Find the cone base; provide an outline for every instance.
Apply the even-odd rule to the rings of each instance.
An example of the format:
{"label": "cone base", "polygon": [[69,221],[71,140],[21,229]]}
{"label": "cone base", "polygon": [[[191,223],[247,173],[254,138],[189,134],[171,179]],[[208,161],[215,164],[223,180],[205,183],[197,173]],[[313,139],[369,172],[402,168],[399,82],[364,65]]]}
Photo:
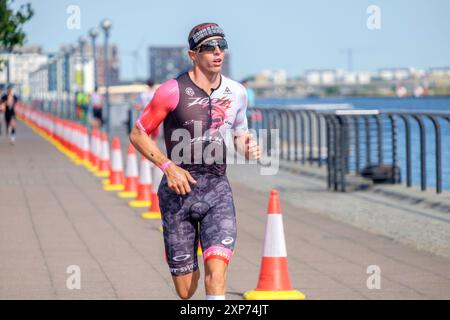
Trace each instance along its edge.
{"label": "cone base", "polygon": [[96,177],[105,178],[109,177],[109,172],[107,171],[99,171],[96,173],[95,174]]}
{"label": "cone base", "polygon": [[67,148],[63,147],[64,148],[59,151],[61,152],[67,157],[70,159],[72,159],[74,156],[73,155]]}
{"label": "cone base", "polygon": [[92,165],[86,169],[88,169],[88,171],[89,171],[95,175],[98,171],[98,168],[96,166]]}
{"label": "cone base", "polygon": [[145,219],[161,219],[161,214],[160,212],[152,211],[148,211],[150,212],[146,212],[141,215],[142,218]]}
{"label": "cone base", "polygon": [[66,151],[65,153],[67,157],[69,157],[72,161],[76,161],[78,157],[77,156],[74,152],[70,151]]}
{"label": "cone base", "polygon": [[303,300],[306,298],[304,294],[299,291],[295,290],[281,291],[267,291],[251,290],[253,291],[248,291],[244,293],[243,298],[246,300]]}
{"label": "cone base", "polygon": [[107,191],[120,191],[124,190],[124,186],[119,184],[105,184],[103,187],[104,190]]}
{"label": "cone base", "polygon": [[148,207],[152,204],[151,203],[150,201],[140,200],[133,200],[135,201],[131,201],[127,204],[131,207],[137,208]]}
{"label": "cone base", "polygon": [[72,162],[76,164],[77,165],[83,165],[83,160],[77,157],[73,159],[72,158]]}
{"label": "cone base", "polygon": [[95,169],[95,167],[87,160],[85,160],[83,165],[84,165],[85,168],[89,171],[91,171]]}
{"label": "cone base", "polygon": [[137,196],[137,192],[131,191],[123,191],[118,193],[117,192],[117,196],[120,198],[124,198],[122,199],[129,198],[136,198]]}

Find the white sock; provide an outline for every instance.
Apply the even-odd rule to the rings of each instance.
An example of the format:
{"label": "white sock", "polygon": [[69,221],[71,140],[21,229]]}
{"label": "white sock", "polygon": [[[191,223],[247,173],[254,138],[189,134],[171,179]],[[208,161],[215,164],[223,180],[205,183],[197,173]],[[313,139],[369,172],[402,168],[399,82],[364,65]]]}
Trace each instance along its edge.
{"label": "white sock", "polygon": [[206,295],[206,299],[204,300],[225,300],[225,295]]}

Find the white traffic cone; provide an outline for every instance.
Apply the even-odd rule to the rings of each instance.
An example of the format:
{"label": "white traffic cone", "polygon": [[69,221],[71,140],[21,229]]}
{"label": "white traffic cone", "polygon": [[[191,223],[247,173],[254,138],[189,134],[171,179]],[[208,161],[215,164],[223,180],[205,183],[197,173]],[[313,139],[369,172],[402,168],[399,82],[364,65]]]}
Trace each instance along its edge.
{"label": "white traffic cone", "polygon": [[138,188],[138,194],[136,200],[130,201],[128,206],[135,207],[149,207],[151,204],[152,185],[151,176],[151,168],[150,161],[143,156],[141,158],[139,173],[140,172]]}
{"label": "white traffic cone", "polygon": [[117,136],[113,138],[112,145],[112,153],[111,166],[111,170],[109,178],[109,183],[104,186],[104,190],[109,191],[120,191],[124,189],[124,182],[123,163],[121,150],[119,138]]}
{"label": "white traffic cone", "polygon": [[127,157],[125,176],[125,190],[120,192],[117,194],[119,198],[136,198],[138,189],[138,182],[139,178],[138,173],[137,156],[133,145],[130,143],[128,148]]}
{"label": "white traffic cone", "polygon": [[254,290],[244,293],[244,299],[253,300],[296,300],[305,299],[305,295],[297,290],[292,289],[288,268],[287,253],[286,249],[282,216],[279,203],[278,194],[277,190],[272,190],[270,196],[268,208],[268,218],[266,226],[264,249],[257,288]]}
{"label": "white traffic cone", "polygon": [[104,177],[109,177],[110,173],[110,161],[109,146],[107,134],[103,131],[101,134],[101,151],[100,164],[99,169],[97,173],[96,172],[94,176],[106,178]]}
{"label": "white traffic cone", "polygon": [[153,165],[152,170],[152,187],[153,185],[151,204],[149,211],[145,212],[140,216],[145,219],[161,219],[161,213],[159,205],[159,200],[157,194],[158,189],[162,178],[164,174],[161,169]]}

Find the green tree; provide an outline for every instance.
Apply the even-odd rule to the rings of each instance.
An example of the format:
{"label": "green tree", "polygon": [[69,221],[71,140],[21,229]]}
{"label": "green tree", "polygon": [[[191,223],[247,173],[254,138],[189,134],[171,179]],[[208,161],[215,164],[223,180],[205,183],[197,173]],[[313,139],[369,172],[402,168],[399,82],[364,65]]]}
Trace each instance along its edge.
{"label": "green tree", "polygon": [[[22,28],[25,23],[31,19],[34,14],[34,12],[29,3],[20,6],[20,7],[15,13],[12,7],[13,0],[0,0],[0,52],[12,53],[15,48],[23,45],[26,39],[26,35]],[[0,71],[2,71],[5,66],[8,68],[8,61],[0,61]],[[7,81],[9,84],[9,70],[7,70]]]}

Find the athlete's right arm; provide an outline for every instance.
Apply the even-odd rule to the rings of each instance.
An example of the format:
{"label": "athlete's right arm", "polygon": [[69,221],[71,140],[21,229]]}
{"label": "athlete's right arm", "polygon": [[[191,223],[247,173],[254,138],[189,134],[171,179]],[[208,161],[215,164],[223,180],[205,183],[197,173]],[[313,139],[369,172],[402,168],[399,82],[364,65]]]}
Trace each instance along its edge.
{"label": "athlete's right arm", "polygon": [[[130,141],[139,152],[159,167],[169,160],[161,151],[154,140],[149,136],[160,124],[166,117],[177,106],[179,98],[178,83],[174,80],[170,80],[162,84],[156,92],[153,98],[144,110],[138,119],[130,134]],[[195,179],[185,170],[172,163],[163,171],[167,175],[168,186],[178,194],[184,195],[192,190],[188,182],[196,183]]]}

